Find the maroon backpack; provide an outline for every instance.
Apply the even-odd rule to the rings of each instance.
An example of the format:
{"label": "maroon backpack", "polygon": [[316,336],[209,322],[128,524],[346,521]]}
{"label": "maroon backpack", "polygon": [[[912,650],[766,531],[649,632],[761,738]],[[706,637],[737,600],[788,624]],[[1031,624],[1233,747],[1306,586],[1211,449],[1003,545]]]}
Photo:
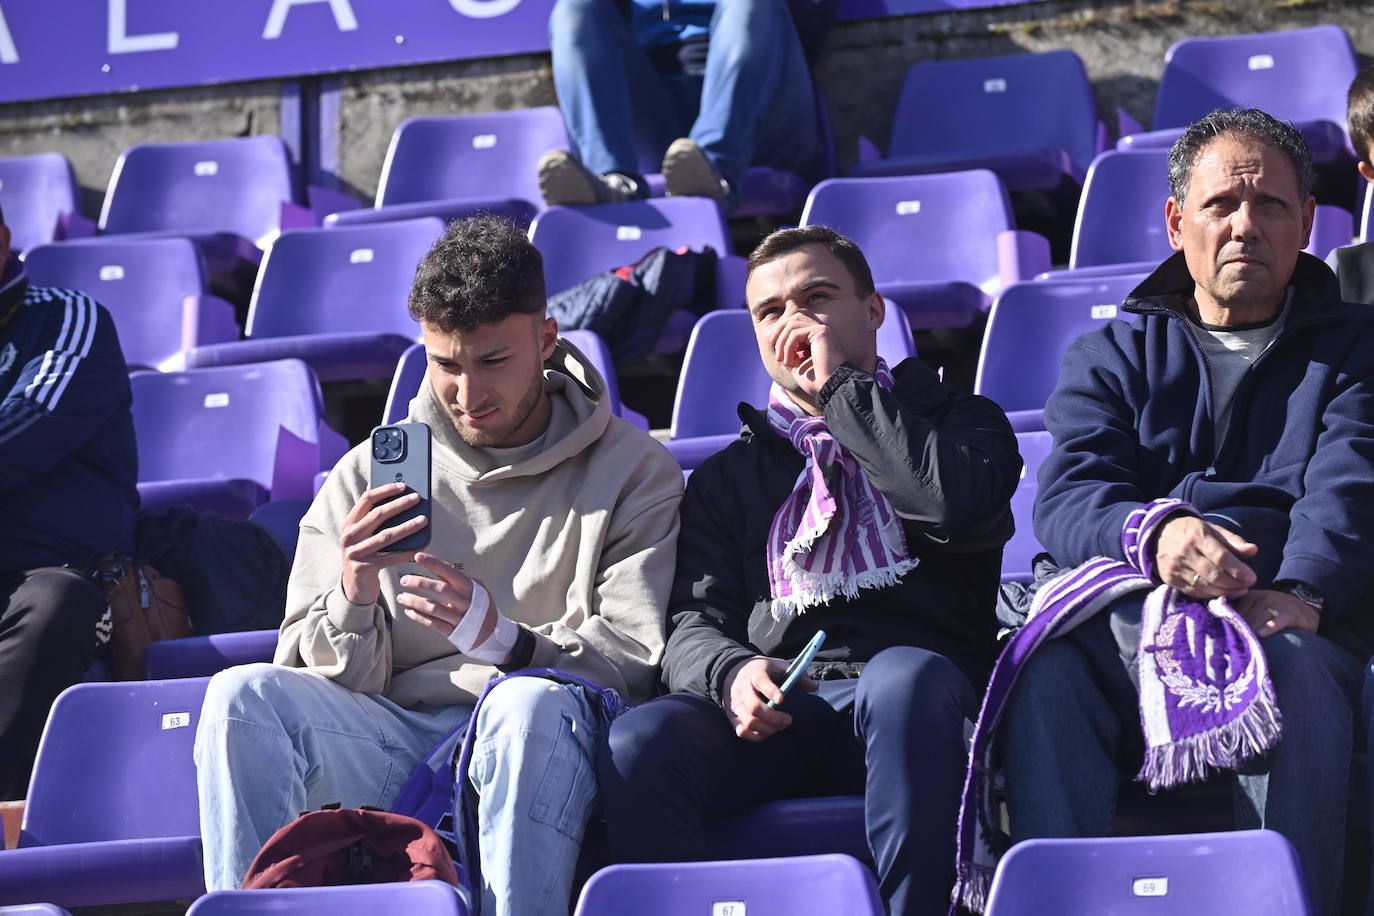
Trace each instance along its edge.
{"label": "maroon backpack", "polygon": [[374,808],[342,809],[336,803],[305,814],[278,830],[266,843],[252,862],[242,887],[248,889],[329,886],[438,879],[459,888],[458,873],[447,847],[435,831],[419,820]]}

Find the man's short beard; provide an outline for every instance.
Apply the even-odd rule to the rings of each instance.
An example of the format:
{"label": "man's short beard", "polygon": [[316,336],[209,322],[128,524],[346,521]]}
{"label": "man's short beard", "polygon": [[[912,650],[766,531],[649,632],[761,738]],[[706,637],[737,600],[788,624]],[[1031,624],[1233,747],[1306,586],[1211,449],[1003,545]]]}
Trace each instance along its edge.
{"label": "man's short beard", "polygon": [[544,394],[545,381],[542,370],[534,376],[528,389],[513,409],[511,423],[498,430],[479,430],[465,429],[461,422],[461,413],[452,404],[445,404],[446,408],[454,420],[455,429],[462,440],[470,446],[479,448],[494,447],[503,447],[506,440],[527,421],[538,405],[540,397]]}

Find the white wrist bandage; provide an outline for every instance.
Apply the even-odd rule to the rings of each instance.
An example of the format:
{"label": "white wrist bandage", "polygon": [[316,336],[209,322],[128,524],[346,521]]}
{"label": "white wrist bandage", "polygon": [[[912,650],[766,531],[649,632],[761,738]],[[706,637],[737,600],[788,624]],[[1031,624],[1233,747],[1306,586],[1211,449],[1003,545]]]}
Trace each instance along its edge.
{"label": "white wrist bandage", "polygon": [[[515,645],[518,635],[518,626],[502,614],[490,601],[489,593],[480,583],[473,581],[473,592],[469,607],[448,639],[462,653],[478,660],[498,665],[507,661]],[[491,614],[495,616],[495,625],[490,635],[479,645],[474,644]]]}

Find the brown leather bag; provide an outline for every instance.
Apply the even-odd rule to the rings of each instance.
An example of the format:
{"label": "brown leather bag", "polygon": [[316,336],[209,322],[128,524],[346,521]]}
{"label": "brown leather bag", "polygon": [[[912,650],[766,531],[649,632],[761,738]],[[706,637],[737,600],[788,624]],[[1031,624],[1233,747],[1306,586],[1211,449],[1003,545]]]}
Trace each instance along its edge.
{"label": "brown leather bag", "polygon": [[145,678],[144,648],[151,642],[192,636],[192,625],[182,590],[177,582],[159,575],[153,567],[118,557],[107,557],[101,561],[99,577],[111,610],[111,664],[117,676],[124,680],[140,680]]}

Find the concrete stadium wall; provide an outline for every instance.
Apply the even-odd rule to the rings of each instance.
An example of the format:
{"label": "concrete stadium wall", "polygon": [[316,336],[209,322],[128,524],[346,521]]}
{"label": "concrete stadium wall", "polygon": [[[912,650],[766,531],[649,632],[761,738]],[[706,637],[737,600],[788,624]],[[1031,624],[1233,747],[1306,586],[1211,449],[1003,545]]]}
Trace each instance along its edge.
{"label": "concrete stadium wall", "polygon": [[[1096,2],[1053,0],[1045,3],[851,23],[835,28],[817,73],[830,101],[842,163],[851,161],[859,133],[884,146],[901,76],[918,61],[1069,48],[1080,55],[1095,86],[1099,108],[1113,134],[1118,105],[1148,127],[1165,51],[1174,40],[1191,35],[1255,32],[1333,23],[1345,27],[1362,59],[1374,54],[1374,19],[1365,3],[1330,0],[1164,0],[1160,2]],[[292,101],[297,83],[251,83],[0,106],[0,157],[55,149],[72,158],[84,191],[85,211],[94,218],[118,152],[135,142],[187,140],[290,131],[302,116]],[[547,54],[343,74],[335,79],[306,81],[329,88],[332,104],[324,108],[326,157],[341,188],[371,200],[391,133],[401,120],[414,115],[506,110],[556,102]]]}

